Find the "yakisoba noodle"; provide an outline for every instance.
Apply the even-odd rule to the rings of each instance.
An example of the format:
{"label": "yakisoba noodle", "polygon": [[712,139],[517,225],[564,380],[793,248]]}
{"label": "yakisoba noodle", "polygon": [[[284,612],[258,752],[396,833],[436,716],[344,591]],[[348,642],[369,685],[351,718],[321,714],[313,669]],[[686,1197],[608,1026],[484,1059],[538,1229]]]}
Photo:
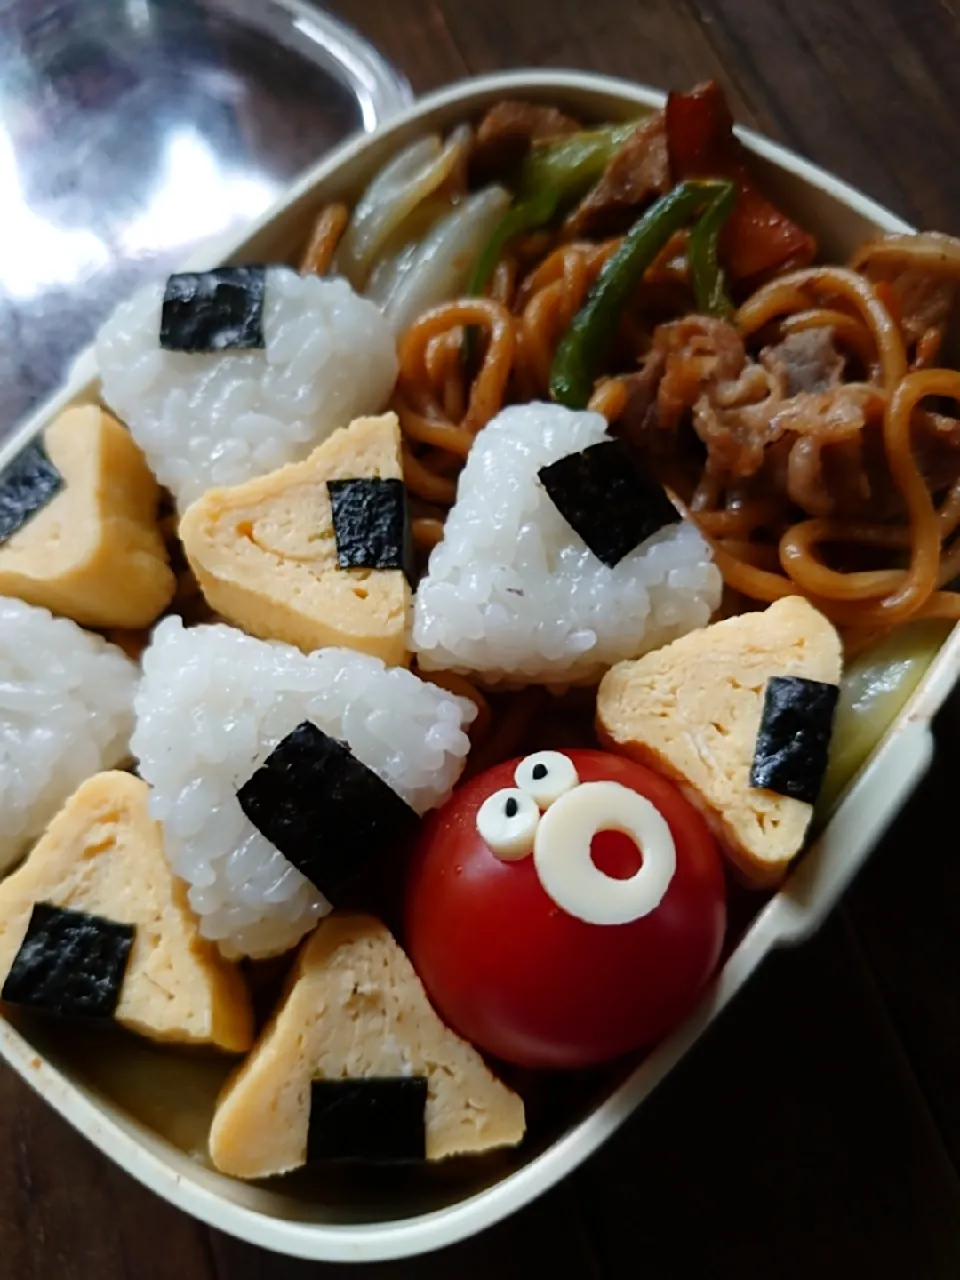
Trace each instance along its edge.
{"label": "yakisoba noodle", "polygon": [[[728,588],[750,601],[765,602],[802,593],[845,631],[851,648],[911,617],[960,618],[960,596],[942,589],[960,572],[960,481],[932,493],[913,451],[920,404],[931,397],[960,399],[960,374],[936,366],[943,338],[943,326],[932,325],[908,342],[893,281],[910,268],[947,281],[960,281],[960,243],[935,234],[888,236],[861,248],[848,265],[821,265],[781,272],[742,299],[730,321],[755,360],[758,352],[799,334],[826,333],[845,366],[835,433],[791,449],[785,461],[788,493],[798,492],[792,475],[816,476],[823,444],[857,450],[868,432],[876,443],[903,514],[898,518],[854,519],[834,513],[826,493],[821,514],[810,484],[806,511],[760,482],[740,492],[688,447],[655,459],[659,476],[708,538]],[[564,225],[558,231],[534,230],[507,243],[493,267],[482,297],[466,297],[425,310],[399,335],[399,379],[393,401],[403,431],[405,479],[414,502],[413,537],[422,555],[441,541],[446,511],[455,500],[457,478],[478,432],[506,404],[547,398],[556,350],[623,237],[570,238]],[[620,317],[615,347],[590,396],[589,407],[605,416],[615,430],[631,409],[634,374],[651,351],[659,322],[698,314],[687,266],[688,230],[672,234]],[[496,725],[494,749],[517,735],[530,711],[531,699],[490,703],[464,681],[457,688],[482,708],[473,733],[479,740]],[[344,205],[324,208],[301,264],[304,270],[327,271],[349,217]],[[691,406],[711,362],[709,354],[689,360]]]}
{"label": "yakisoba noodle", "polygon": [[[853,268],[826,266],[788,273],[762,286],[739,307],[734,322],[746,341],[775,327],[781,335],[824,328],[857,360],[872,383],[864,385],[866,413],[880,423],[888,469],[907,510],[905,525],[791,517],[783,501],[755,501],[727,509],[717,506],[716,486],[700,482],[677,495],[687,500],[691,516],[714,543],[718,564],[728,585],[753,600],[766,602],[801,592],[844,628],[883,629],[909,617],[960,617],[960,597],[938,590],[960,567],[960,552],[942,551],[960,521],[960,495],[952,493],[939,517],[911,450],[912,414],[926,396],[958,396],[960,376],[946,369],[922,369],[923,351],[912,360],[884,289]],[[508,400],[545,397],[555,349],[603,266],[621,242],[615,238],[598,244],[579,242],[555,245],[518,280],[516,258],[503,258],[492,280],[489,299],[457,302],[428,313],[412,326],[401,342],[401,376],[396,404],[411,448],[430,447],[427,456],[418,456],[409,479],[413,492],[440,505],[449,505],[455,493],[454,479],[475,432]],[[848,549],[858,546],[910,552],[907,568],[843,571],[829,567],[818,554],[826,544]],[[615,424],[626,408],[629,391],[616,373],[599,381],[589,404]],[[460,348],[464,325],[484,325],[492,336],[473,384],[466,382]],[[637,304],[672,285],[674,308],[683,283],[665,253],[647,276]],[[935,240],[917,245],[920,263],[960,277],[960,255]],[[856,261],[910,262],[911,236],[862,251]],[[418,542],[428,546],[439,534],[439,515],[419,531]],[[776,528],[785,524],[774,544],[753,540],[757,530]]]}
{"label": "yakisoba noodle", "polygon": [[857,272],[869,266],[904,267],[917,268],[948,279],[960,280],[960,246],[953,238],[934,232],[923,232],[916,234],[889,235],[880,240],[866,242],[852,258],[850,266]]}
{"label": "yakisoba noodle", "polygon": [[856,355],[863,367],[876,377],[877,371],[877,354],[871,332],[861,319],[845,312],[827,307],[815,307],[808,310],[800,310],[781,316],[779,320],[780,331],[784,336],[813,329],[830,329],[836,342],[849,349]]}
{"label": "yakisoba noodle", "polygon": [[862,318],[874,340],[879,366],[881,384],[890,391],[908,371],[908,361],[902,337],[895,321],[873,286],[867,279],[853,270],[837,267],[819,267],[791,273],[771,282],[756,292],[737,312],[736,325],[745,337],[749,337],[778,316],[795,312],[809,294],[821,298],[825,297],[848,303]]}
{"label": "yakisoba noodle", "polygon": [[350,212],[346,205],[338,203],[327,206],[322,210],[315,223],[313,232],[299,264],[299,268],[302,273],[311,272],[320,275],[326,273],[332,262],[337,246],[350,219]]}

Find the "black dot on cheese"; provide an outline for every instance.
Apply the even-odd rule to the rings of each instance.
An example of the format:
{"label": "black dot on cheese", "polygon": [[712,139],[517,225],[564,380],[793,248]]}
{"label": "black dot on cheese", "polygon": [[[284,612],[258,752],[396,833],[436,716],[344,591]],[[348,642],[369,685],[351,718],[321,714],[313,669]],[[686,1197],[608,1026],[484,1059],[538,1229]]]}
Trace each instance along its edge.
{"label": "black dot on cheese", "polygon": [[307,1147],[307,1162],[323,1160],[350,1160],[387,1162],[424,1160],[426,1152],[425,1115],[429,1084],[425,1076],[321,1079],[312,1081]]}
{"label": "black dot on cheese", "polygon": [[226,267],[199,273],[178,273],[168,278],[163,302],[159,340],[161,347],[167,350],[196,353],[223,351],[233,349],[257,349],[265,346],[262,324],[266,273],[265,266]]}
{"label": "black dot on cheese", "polygon": [[135,933],[134,927],[82,912],[37,902],[33,908],[24,938],[0,992],[0,998],[7,1003],[66,1017],[100,1019],[111,1018],[116,1010]]}
{"label": "black dot on cheese", "polygon": [[239,804],[253,825],[328,899],[379,854],[397,846],[416,824],[416,814],[382,779],[354,756],[347,744],[328,735],[307,720],[282,739],[263,764],[237,792]]}
{"label": "black dot on cheese", "polygon": [[767,682],[761,719],[750,777],[750,785],[811,804],[816,803],[827,766],[834,715],[839,693],[838,686],[802,677],[773,677]]}
{"label": "black dot on cheese", "polygon": [[609,440],[569,455],[539,470],[539,479],[557,510],[603,564],[612,567],[661,528],[680,521],[681,516],[659,484],[640,470],[631,454],[620,441]]}
{"label": "black dot on cheese", "polygon": [[371,477],[327,481],[340,569],[401,569],[410,580],[413,569],[413,550],[405,487],[400,479]]}
{"label": "black dot on cheese", "polygon": [[504,813],[507,818],[512,818],[516,816],[519,807],[517,801],[514,797],[509,797],[506,801],[504,807]]}
{"label": "black dot on cheese", "polygon": [[24,447],[0,474],[0,544],[6,542],[34,515],[51,501],[63,489],[65,481],[62,475],[50,460],[41,440],[37,438]]}
{"label": "black dot on cheese", "polygon": [[544,779],[547,775],[547,767],[542,763],[537,763],[532,770],[532,778],[538,781]]}

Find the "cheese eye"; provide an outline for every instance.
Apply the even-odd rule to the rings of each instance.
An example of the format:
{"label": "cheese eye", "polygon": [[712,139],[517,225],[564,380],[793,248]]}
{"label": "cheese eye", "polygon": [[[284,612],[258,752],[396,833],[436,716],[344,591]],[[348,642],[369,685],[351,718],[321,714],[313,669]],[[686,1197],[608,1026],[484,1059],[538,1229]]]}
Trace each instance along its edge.
{"label": "cheese eye", "polygon": [[[570,915],[594,925],[628,924],[658,909],[677,870],[676,848],[670,827],[658,809],[645,797],[615,782],[601,781],[583,784],[544,814],[535,833],[534,864],[543,889],[554,902]],[[642,864],[635,874],[624,881],[604,874],[592,861],[591,846],[593,838],[603,830],[619,831],[632,839],[642,854]]]}
{"label": "cheese eye", "polygon": [[546,809],[564,794],[578,785],[579,777],[573,762],[568,756],[552,751],[542,751],[522,759],[515,772],[515,781],[518,787],[532,798],[542,811]]}
{"label": "cheese eye", "polygon": [[495,792],[484,801],[477,813],[476,823],[479,834],[494,855],[505,861],[519,860],[531,853],[540,819],[540,812],[534,799],[524,791],[512,788],[505,788]]}

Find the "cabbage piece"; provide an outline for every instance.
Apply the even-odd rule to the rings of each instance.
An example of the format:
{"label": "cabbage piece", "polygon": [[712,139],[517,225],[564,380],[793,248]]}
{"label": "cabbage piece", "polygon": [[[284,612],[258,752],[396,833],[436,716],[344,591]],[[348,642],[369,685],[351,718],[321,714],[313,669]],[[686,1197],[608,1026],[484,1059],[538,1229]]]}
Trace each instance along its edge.
{"label": "cabbage piece", "polygon": [[817,819],[821,822],[829,815],[843,791],[873,751],[916,689],[950,630],[950,623],[937,620],[922,620],[904,624],[854,658],[844,672],[835,717],[827,771],[817,806]]}

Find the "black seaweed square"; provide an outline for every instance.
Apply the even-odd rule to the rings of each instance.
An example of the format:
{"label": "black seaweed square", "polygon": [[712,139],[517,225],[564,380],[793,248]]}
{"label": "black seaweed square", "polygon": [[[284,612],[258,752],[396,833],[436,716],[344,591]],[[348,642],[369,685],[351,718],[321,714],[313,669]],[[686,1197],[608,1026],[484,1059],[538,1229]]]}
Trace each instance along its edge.
{"label": "black seaweed square", "polygon": [[265,346],[262,324],[266,273],[263,266],[224,267],[201,273],[181,273],[170,276],[166,286],[161,317],[160,346],[166,350],[188,352],[215,352],[233,349],[257,349]]}
{"label": "black seaweed square", "polygon": [[311,722],[304,721],[278,744],[260,767],[236,793],[242,810],[258,830],[328,899],[378,854],[402,842],[416,822],[416,813],[376,774],[353,756],[347,744],[327,735]]}
{"label": "black seaweed square", "polygon": [[33,909],[26,933],[0,993],[0,999],[8,1003],[69,1017],[102,1019],[112,1017],[116,1010],[135,934],[134,926],[114,922],[94,915],[37,902]]}
{"label": "black seaweed square", "polygon": [[834,715],[839,693],[838,686],[801,677],[772,677],[766,684],[762,715],[750,777],[751,787],[769,790],[813,805],[817,800],[826,770]]}
{"label": "black seaweed square", "polygon": [[327,481],[340,569],[401,569],[410,580],[413,568],[413,551],[405,485],[400,479],[360,478]]}
{"label": "black seaweed square", "polygon": [[424,1160],[426,1152],[425,1117],[428,1089],[426,1076],[320,1079],[312,1081],[307,1148],[307,1160],[409,1161]]}
{"label": "black seaweed square", "polygon": [[598,558],[611,568],[662,527],[681,521],[681,516],[659,483],[642,473],[628,450],[620,441],[609,440],[569,455],[539,470],[539,479],[558,511]]}
{"label": "black seaweed square", "polygon": [[34,515],[60,493],[65,483],[63,476],[50,460],[41,439],[37,437],[22,449],[0,474],[0,545],[11,537]]}

